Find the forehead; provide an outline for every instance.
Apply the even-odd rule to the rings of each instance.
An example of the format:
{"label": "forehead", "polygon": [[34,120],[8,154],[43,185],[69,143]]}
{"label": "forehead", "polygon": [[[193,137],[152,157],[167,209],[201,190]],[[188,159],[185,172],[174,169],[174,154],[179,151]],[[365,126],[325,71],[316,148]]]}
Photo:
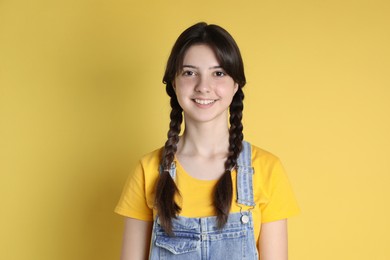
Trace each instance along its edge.
{"label": "forehead", "polygon": [[190,47],[189,48],[186,52],[183,58],[182,66],[189,65],[201,65],[203,64],[209,66],[215,66],[219,65],[219,63],[213,49],[209,46],[205,44],[198,44]]}

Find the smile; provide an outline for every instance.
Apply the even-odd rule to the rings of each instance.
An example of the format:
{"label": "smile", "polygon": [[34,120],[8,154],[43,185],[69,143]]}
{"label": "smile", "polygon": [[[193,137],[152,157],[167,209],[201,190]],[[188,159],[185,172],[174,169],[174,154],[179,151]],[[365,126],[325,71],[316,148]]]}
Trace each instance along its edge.
{"label": "smile", "polygon": [[202,105],[207,105],[215,102],[217,100],[213,100],[209,99],[211,100],[198,99],[194,99],[195,102]]}

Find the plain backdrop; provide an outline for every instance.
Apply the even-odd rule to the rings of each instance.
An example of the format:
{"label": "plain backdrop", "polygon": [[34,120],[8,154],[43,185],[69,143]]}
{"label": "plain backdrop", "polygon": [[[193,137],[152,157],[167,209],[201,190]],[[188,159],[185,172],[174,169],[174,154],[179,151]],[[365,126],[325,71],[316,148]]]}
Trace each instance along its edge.
{"label": "plain backdrop", "polygon": [[390,151],[390,2],[386,0],[269,1],[265,0],[223,1],[123,1],[119,0],[105,1],[77,0],[61,1],[38,0],[0,1],[0,259],[13,260],[26,259],[53,260],[119,259],[123,222],[113,211],[125,181],[140,156],[164,144],[168,127],[169,101],[161,81],[166,61],[175,39],[185,28],[199,21],[218,24],[224,27],[235,37],[244,58],[247,80],[244,116],[245,139],[277,155],[282,159],[302,210],[300,215],[289,220],[290,260],[390,260],[389,241]]}

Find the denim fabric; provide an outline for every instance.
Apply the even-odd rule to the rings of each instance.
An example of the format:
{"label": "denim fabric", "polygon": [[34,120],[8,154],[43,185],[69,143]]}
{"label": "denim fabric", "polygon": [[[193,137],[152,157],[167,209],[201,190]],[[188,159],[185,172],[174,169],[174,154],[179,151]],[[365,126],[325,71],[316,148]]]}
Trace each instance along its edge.
{"label": "denim fabric", "polygon": [[[187,260],[220,259],[239,260],[243,259],[252,260],[258,259],[258,257],[253,230],[253,222],[251,212],[230,213],[226,226],[220,230],[217,227],[216,217],[188,218],[179,216],[172,221],[174,234],[172,237],[167,235],[159,224],[158,217],[155,221],[153,229],[152,247],[150,253],[150,260],[176,259]],[[249,217],[249,222],[245,223],[241,220],[243,213]]]}
{"label": "denim fabric", "polygon": [[[217,260],[221,259],[226,260],[258,260],[258,254],[254,235],[252,214],[249,210],[244,212],[231,213],[225,226],[221,229],[217,229],[217,222],[215,217],[190,218],[179,216],[172,220],[173,231],[174,235],[169,237],[160,227],[158,215],[154,221],[149,260],[179,259],[184,260]],[[251,145],[243,140],[243,148],[239,156],[237,163],[237,203],[247,206],[254,206],[253,189],[252,181],[253,169],[251,163]],[[176,166],[172,164],[170,170],[170,175],[174,180],[176,176]]]}
{"label": "denim fabric", "polygon": [[242,145],[242,149],[238,158],[237,159],[237,203],[242,204],[248,206],[255,206],[254,200],[253,189],[253,176],[254,172],[251,161],[251,146],[249,142],[243,141]]}

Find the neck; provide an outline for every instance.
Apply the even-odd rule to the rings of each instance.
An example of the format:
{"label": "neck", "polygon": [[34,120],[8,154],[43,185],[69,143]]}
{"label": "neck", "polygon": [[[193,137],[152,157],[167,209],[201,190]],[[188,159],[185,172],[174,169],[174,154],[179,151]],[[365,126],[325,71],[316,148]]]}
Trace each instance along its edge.
{"label": "neck", "polygon": [[185,121],[185,129],[181,138],[178,145],[178,152],[186,154],[195,154],[207,157],[217,154],[227,154],[229,145],[229,131],[227,119],[223,121],[219,120],[219,122],[214,122],[194,123],[189,121]]}

